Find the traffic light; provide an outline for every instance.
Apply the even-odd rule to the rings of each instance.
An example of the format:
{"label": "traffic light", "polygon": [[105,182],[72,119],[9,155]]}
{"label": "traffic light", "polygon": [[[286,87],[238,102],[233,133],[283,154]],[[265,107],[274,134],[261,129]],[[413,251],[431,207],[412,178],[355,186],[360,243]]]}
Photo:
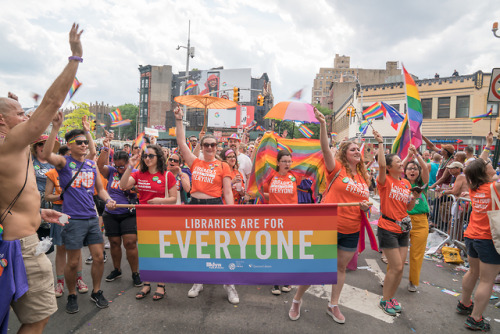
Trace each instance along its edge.
{"label": "traffic light", "polygon": [[91,127],[91,131],[95,131],[96,129],[96,120],[92,120],[90,125]]}
{"label": "traffic light", "polygon": [[259,106],[263,106],[264,102],[264,96],[260,94],[259,94],[257,98],[257,105]]}
{"label": "traffic light", "polygon": [[240,89],[238,87],[234,87],[233,90],[233,101],[235,102],[239,102],[240,93]]}

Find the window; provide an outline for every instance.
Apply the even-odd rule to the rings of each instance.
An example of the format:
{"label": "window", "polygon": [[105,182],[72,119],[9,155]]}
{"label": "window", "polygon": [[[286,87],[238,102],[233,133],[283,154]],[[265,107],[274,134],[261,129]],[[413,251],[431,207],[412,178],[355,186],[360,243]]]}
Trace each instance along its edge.
{"label": "window", "polygon": [[145,82],[145,87],[148,88],[149,82],[149,81],[146,77]]}
{"label": "window", "polygon": [[456,110],[456,118],[468,118],[469,116],[470,96],[459,96],[457,97]]}
{"label": "window", "polygon": [[438,98],[438,118],[449,118],[450,116],[450,97],[442,97]]}
{"label": "window", "polygon": [[422,108],[423,118],[426,119],[432,119],[432,98],[427,98],[429,99],[421,99]]}
{"label": "window", "polygon": [[400,105],[398,104],[391,104],[392,107],[398,111],[399,111],[400,107]]}

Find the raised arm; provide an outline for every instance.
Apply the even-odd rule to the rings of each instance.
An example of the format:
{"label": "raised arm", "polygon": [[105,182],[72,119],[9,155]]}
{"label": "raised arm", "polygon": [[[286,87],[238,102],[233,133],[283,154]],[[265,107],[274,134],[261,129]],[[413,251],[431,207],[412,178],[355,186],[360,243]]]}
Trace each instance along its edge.
{"label": "raised arm", "polygon": [[197,157],[199,157],[201,149],[201,139],[205,136],[205,132],[206,133],[204,129],[202,129],[199,134],[199,135],[196,147],[193,150],[193,154]]}
{"label": "raised arm", "polygon": [[491,131],[486,137],[486,146],[482,152],[480,156],[480,158],[484,160],[484,161],[488,161],[489,156],[490,152],[490,149],[493,143],[493,134]]}
{"label": "raised arm", "polygon": [[82,125],[83,129],[85,132],[85,136],[86,138],[89,142],[88,146],[89,148],[89,152],[85,159],[94,160],[97,154],[96,147],[91,134],[90,131],[90,123],[88,120],[86,115],[83,116],[82,117]]}
{"label": "raised arm", "polygon": [[427,145],[427,149],[440,153],[440,151],[429,139],[422,135],[422,139],[424,140]]}
{"label": "raised arm", "polygon": [[109,167],[108,169],[109,161],[109,151],[110,147],[109,138],[106,136],[103,140],[103,147],[97,161],[97,165],[103,176],[103,177],[108,178],[109,174]]}
{"label": "raised arm", "polygon": [[41,155],[42,159],[46,160],[57,168],[60,169],[64,167],[66,163],[66,159],[62,156],[55,154],[52,152],[55,144],[56,138],[63,121],[63,116],[62,112],[58,112],[55,116],[52,121],[52,129],[47,140],[44,145]]}
{"label": "raised arm", "polygon": [[373,130],[373,134],[378,143],[378,158],[379,170],[378,181],[376,181],[382,185],[385,184],[386,176],[386,164],[385,153],[384,155],[385,148],[383,142],[383,137],[375,130]]}
{"label": "raised arm", "polygon": [[176,135],[177,143],[183,158],[183,159],[190,168],[197,157],[190,150],[187,144],[183,127],[182,123],[183,115],[182,109],[178,105],[174,110],[175,119],[176,123]]}
{"label": "raised arm", "polygon": [[120,183],[120,189],[124,191],[131,189],[135,184],[135,180],[131,175],[132,170],[134,165],[136,165],[140,158],[139,155],[135,155],[130,158],[127,167],[121,178]]}
{"label": "raised arm", "polygon": [[414,145],[410,145],[410,150],[412,150],[413,156],[415,156],[416,157],[418,162],[421,167],[421,177],[424,184],[428,184],[429,180],[429,170],[427,164],[423,159],[421,155],[419,154]]}
{"label": "raised arm", "polygon": [[329,149],[328,136],[326,126],[326,121],[324,115],[316,108],[314,108],[315,117],[317,118],[320,123],[320,142],[323,155],[324,156],[325,166],[328,172],[329,173],[333,171],[335,167],[336,161],[335,163],[335,158],[333,152]]}
{"label": "raised arm", "polygon": [[[7,151],[15,152],[23,149],[28,145],[35,140],[45,131],[58,110],[61,106],[73,82],[80,62],[77,60],[69,60],[68,64],[47,91],[39,106],[32,115],[29,120],[18,125],[13,128],[5,140]],[[69,34],[69,39],[72,55],[81,58],[83,54],[80,38],[83,31],[78,32],[79,25],[73,24]]]}

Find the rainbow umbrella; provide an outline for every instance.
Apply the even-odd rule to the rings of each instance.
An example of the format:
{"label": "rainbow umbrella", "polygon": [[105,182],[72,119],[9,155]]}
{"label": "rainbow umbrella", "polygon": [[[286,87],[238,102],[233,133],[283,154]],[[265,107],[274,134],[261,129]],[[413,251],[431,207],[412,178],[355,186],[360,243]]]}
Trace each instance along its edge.
{"label": "rainbow umbrella", "polygon": [[273,107],[266,115],[264,118],[268,119],[272,119],[288,121],[294,121],[306,123],[312,123],[319,124],[319,122],[316,118],[314,114],[314,108],[311,104],[300,102],[280,102]]}

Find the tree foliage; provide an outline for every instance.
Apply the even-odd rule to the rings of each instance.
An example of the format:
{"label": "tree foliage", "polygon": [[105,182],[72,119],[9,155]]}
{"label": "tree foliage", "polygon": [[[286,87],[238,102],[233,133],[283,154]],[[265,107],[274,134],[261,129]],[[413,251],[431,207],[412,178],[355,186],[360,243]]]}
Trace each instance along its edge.
{"label": "tree foliage", "polygon": [[[89,104],[82,102],[77,102],[71,101],[75,109],[70,113],[66,115],[60,130],[59,134],[63,136],[66,133],[74,129],[83,129],[82,122],[82,117],[86,115],[88,120],[95,119],[95,115],[89,111]],[[96,136],[92,133],[93,137]]]}

